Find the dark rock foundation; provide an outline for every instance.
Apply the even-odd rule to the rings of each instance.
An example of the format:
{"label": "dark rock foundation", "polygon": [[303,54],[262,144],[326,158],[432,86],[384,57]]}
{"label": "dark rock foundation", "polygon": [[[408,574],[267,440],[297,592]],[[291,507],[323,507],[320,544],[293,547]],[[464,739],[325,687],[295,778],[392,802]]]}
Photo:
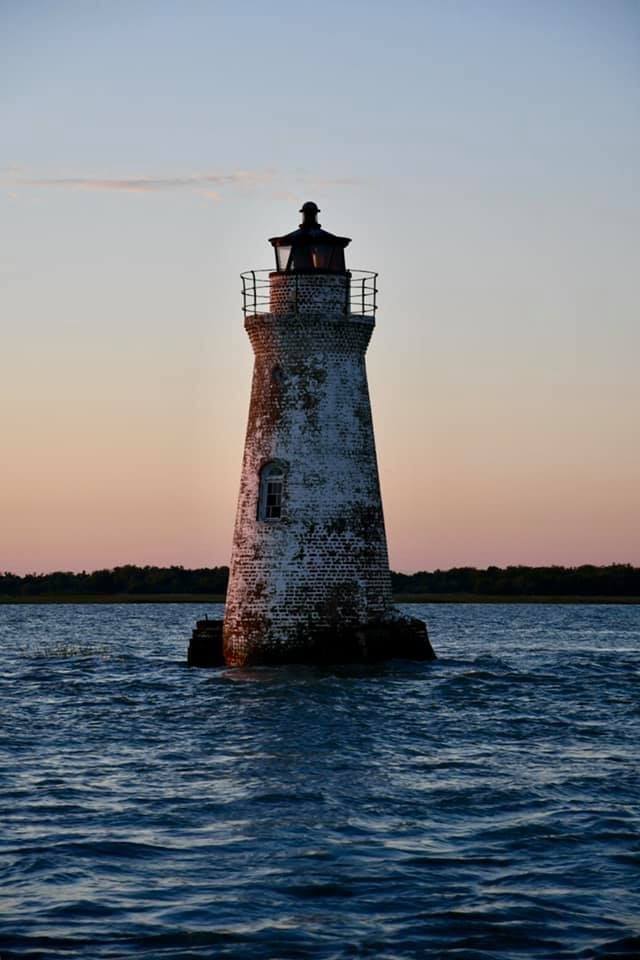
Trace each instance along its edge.
{"label": "dark rock foundation", "polygon": [[[371,663],[394,659],[425,661],[437,659],[429,640],[426,624],[418,618],[408,617],[394,611],[388,617],[362,625],[344,624],[315,631],[298,646],[279,651],[274,645],[251,651],[241,662],[228,663],[229,666],[281,665],[295,663],[322,665],[346,663]],[[225,665],[222,636],[222,620],[197,620],[188,649],[188,665],[198,667],[216,667]]]}
{"label": "dark rock foundation", "polygon": [[223,653],[223,637],[222,632],[223,620],[214,620],[204,619],[196,621],[196,626],[193,630],[188,649],[187,661],[189,666],[202,667],[217,667],[225,665]]}

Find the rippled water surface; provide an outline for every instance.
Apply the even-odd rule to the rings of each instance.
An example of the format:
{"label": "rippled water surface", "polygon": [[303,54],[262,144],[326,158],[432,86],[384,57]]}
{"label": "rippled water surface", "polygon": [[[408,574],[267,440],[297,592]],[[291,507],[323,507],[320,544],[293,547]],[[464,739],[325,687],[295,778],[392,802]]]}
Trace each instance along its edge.
{"label": "rippled water surface", "polygon": [[221,616],[221,606],[194,605],[0,606],[2,751],[0,865],[2,884],[0,956],[8,958],[140,958],[170,960],[197,958],[456,958],[460,960],[640,957],[640,834],[638,771],[640,720],[640,607],[443,605],[410,608],[428,620],[438,662],[330,669],[189,670],[184,664],[187,637],[197,615]]}

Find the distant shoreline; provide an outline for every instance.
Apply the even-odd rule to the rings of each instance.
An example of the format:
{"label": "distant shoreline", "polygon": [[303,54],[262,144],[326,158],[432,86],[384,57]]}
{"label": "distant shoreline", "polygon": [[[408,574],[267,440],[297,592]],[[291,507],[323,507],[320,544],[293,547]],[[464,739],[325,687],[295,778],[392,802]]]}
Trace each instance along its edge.
{"label": "distant shoreline", "polygon": [[[437,594],[394,594],[394,602],[402,604],[420,603],[425,604],[473,604],[573,604],[577,605],[594,604],[607,604],[640,605],[640,596],[574,596],[522,595],[486,595],[462,593],[452,594]],[[52,595],[17,597],[0,596],[0,605],[49,604],[97,604],[188,603],[192,604],[225,603],[225,596],[220,594],[114,594],[110,595]]]}

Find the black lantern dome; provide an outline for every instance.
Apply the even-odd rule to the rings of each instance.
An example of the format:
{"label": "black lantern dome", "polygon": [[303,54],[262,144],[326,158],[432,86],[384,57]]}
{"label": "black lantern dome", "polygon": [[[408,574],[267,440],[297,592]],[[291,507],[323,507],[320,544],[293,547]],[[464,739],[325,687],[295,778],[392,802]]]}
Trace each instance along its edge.
{"label": "black lantern dome", "polygon": [[298,229],[285,236],[270,238],[269,242],[273,245],[276,255],[277,272],[314,273],[346,273],[344,250],[350,242],[350,238],[336,236],[322,229],[317,221],[318,207],[314,202],[305,202],[300,211],[303,215],[303,220]]}

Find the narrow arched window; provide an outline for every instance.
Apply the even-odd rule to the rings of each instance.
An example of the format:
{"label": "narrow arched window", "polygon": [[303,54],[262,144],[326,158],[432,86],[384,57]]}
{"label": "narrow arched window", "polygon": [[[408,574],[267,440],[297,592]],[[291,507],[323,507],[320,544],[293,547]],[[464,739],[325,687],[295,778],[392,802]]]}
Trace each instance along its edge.
{"label": "narrow arched window", "polygon": [[258,513],[258,519],[269,521],[280,520],[282,516],[285,471],[283,465],[275,462],[271,462],[264,465],[260,472],[260,479]]}

